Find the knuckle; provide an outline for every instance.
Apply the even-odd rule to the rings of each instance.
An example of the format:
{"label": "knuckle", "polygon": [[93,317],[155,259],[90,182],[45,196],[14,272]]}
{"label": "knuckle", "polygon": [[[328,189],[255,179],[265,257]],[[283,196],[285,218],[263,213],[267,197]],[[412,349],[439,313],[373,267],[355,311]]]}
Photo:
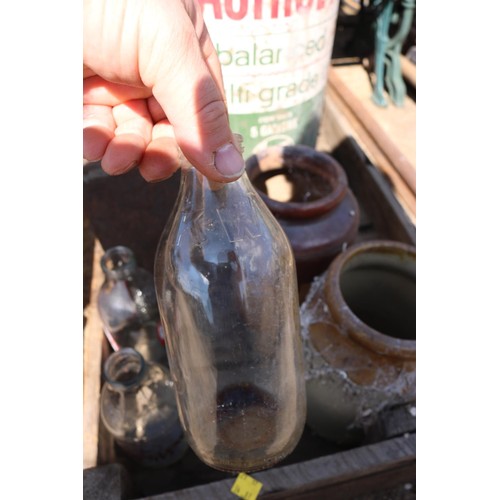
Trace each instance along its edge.
{"label": "knuckle", "polygon": [[200,122],[204,128],[216,134],[228,128],[228,120],[227,109],[223,101],[219,99],[204,104],[198,111],[197,115]]}

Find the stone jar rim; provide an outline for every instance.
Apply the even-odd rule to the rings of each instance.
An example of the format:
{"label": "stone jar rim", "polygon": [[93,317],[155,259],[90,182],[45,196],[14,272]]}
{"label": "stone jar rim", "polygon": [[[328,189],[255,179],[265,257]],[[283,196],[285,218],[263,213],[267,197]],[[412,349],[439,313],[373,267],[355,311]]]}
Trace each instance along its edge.
{"label": "stone jar rim", "polygon": [[343,199],[348,189],[347,177],[341,165],[331,156],[316,150],[308,146],[298,145],[291,146],[275,146],[267,148],[248,158],[246,162],[247,175],[252,183],[262,174],[283,169],[308,171],[323,178],[330,189],[329,193],[313,201],[299,202],[282,202],[271,198],[255,186],[254,187],[270,210],[276,215],[288,218],[307,218],[319,216],[335,208]]}
{"label": "stone jar rim", "polygon": [[352,260],[361,255],[367,253],[390,254],[397,258],[416,258],[416,250],[414,246],[400,242],[381,240],[370,241],[358,243],[350,247],[345,251],[337,256],[327,270],[324,288],[326,303],[331,314],[336,321],[346,326],[346,333],[354,341],[371,351],[382,355],[414,360],[416,356],[416,340],[398,338],[382,333],[368,325],[355,315],[346,302],[342,293],[340,283],[341,273]]}

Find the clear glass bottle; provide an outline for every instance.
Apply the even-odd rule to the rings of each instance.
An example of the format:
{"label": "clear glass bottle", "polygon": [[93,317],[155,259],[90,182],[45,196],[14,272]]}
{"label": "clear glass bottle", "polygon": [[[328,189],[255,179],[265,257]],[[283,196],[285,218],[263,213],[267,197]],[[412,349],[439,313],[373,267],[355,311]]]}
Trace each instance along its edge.
{"label": "clear glass bottle", "polygon": [[132,347],[142,354],[147,361],[159,362],[163,364],[167,364],[163,331],[160,321],[155,291],[153,275],[146,270],[137,266],[136,260],[132,250],[124,246],[117,246],[107,249],[101,260],[101,267],[106,277],[98,293],[98,309],[106,336],[114,351],[124,347]]}
{"label": "clear glass bottle", "polygon": [[155,266],[155,278],[159,308],[166,334],[169,363],[177,393],[179,413],[189,444],[202,461],[214,468],[225,471],[255,471],[273,466],[293,450],[301,436],[305,420],[305,386],[295,265],[290,245],[282,229],[253,188],[245,172],[238,181],[225,184],[212,183],[192,167],[184,168],[176,207],[159,242]]}
{"label": "clear glass bottle", "polygon": [[101,416],[103,423],[125,454],[138,463],[147,467],[163,467],[180,460],[188,448],[178,416],[173,384],[166,368],[156,363],[146,363],[143,357],[132,348],[123,348],[108,357],[104,367],[105,383],[101,392]]}

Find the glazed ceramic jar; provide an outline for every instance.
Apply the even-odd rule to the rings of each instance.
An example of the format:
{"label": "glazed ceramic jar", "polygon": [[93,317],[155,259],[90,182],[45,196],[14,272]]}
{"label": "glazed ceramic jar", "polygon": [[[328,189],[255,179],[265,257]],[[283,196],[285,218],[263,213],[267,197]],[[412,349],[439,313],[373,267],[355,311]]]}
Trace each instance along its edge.
{"label": "glazed ceramic jar", "polygon": [[299,283],[307,283],[326,269],[336,255],[355,240],[359,223],[359,209],[356,199],[348,187],[347,177],[341,165],[332,157],[307,146],[297,145],[271,147],[247,159],[246,166],[248,177],[267,206],[281,225],[290,241],[295,258]]}
{"label": "glazed ceramic jar", "polygon": [[306,362],[306,382],[308,406],[307,424],[322,437],[343,444],[352,444],[362,439],[365,431],[373,423],[380,411],[393,405],[408,403],[415,401],[416,357],[416,248],[402,243],[381,240],[358,243],[336,257],[325,273],[315,280],[301,309],[301,322]]}

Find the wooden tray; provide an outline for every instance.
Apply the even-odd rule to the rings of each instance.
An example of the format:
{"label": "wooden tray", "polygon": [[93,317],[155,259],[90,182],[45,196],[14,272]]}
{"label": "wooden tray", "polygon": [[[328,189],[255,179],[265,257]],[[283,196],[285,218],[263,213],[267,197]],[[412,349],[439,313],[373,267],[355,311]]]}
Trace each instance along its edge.
{"label": "wooden tray", "polygon": [[[414,407],[410,405],[383,412],[361,446],[351,449],[343,449],[318,437],[307,426],[295,451],[276,467],[251,475],[264,484],[258,498],[287,499],[356,498],[360,499],[391,498],[411,499],[415,497],[416,425]],[[101,329],[95,301],[96,294],[103,279],[98,263],[103,251],[101,244],[103,238],[93,231],[96,210],[86,210],[88,228],[87,251],[93,251],[93,263],[88,295],[89,301],[84,312],[84,498],[95,500],[110,498],[167,500],[172,499],[237,499],[230,491],[236,475],[216,471],[203,464],[190,450],[180,462],[162,470],[146,470],[134,466],[116,450],[110,437],[99,425],[99,395],[101,384],[101,364],[109,351]],[[340,162],[346,171],[350,186],[360,205],[362,216],[357,240],[389,239],[416,245],[416,229],[394,195],[393,188],[381,172],[369,160],[354,138],[335,128],[327,108],[317,148],[328,152]],[[108,245],[120,243],[108,240]],[[134,238],[142,238],[136,231]],[[104,228],[100,220],[100,232]]]}

